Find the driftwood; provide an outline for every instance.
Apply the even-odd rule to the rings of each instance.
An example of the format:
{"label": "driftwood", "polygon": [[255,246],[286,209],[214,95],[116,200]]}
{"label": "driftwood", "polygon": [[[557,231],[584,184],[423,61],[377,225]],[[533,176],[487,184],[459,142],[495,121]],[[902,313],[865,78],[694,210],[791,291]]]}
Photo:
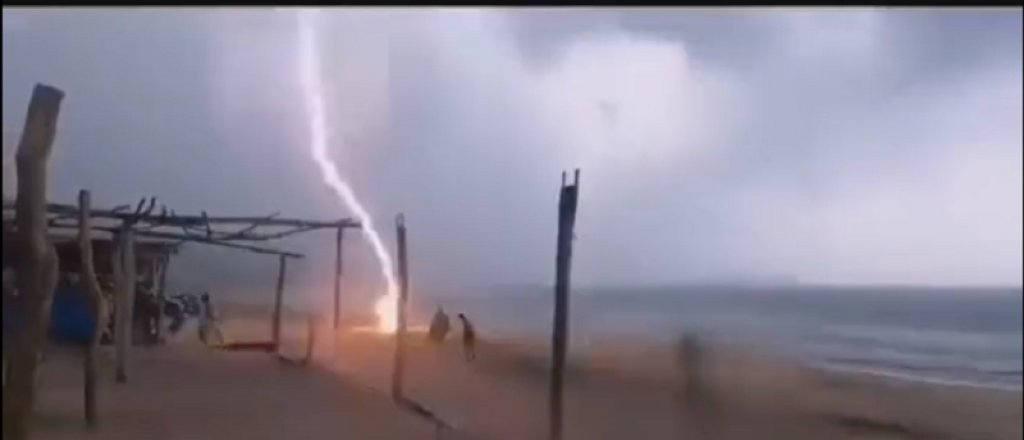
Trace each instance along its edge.
{"label": "driftwood", "polygon": [[571,272],[571,262],[578,197],[579,179],[579,170],[576,169],[573,184],[566,184],[566,176],[563,172],[559,204],[559,220],[557,238],[555,296],[552,342],[552,361],[549,394],[549,439],[554,440],[561,440],[563,435],[563,396],[566,356],[569,337],[569,295]]}
{"label": "driftwood", "polygon": [[81,190],[79,194],[79,230],[78,239],[81,256],[80,282],[83,287],[88,298],[89,310],[96,324],[92,335],[84,350],[83,372],[84,380],[84,413],[86,425],[91,428],[95,427],[97,423],[96,397],[97,391],[96,383],[98,366],[97,355],[98,346],[109,316],[106,301],[96,275],[92,246],[92,238],[90,234],[90,220],[89,216],[91,201],[91,194],[85,190]]}
{"label": "driftwood", "polygon": [[58,262],[55,251],[49,241],[46,226],[46,204],[48,189],[49,161],[56,132],[56,127],[64,92],[54,87],[38,84],[33,91],[16,157],[18,188],[15,206],[16,213],[17,239],[25,251],[18,265],[16,284],[18,288],[19,302],[24,305],[24,319],[14,339],[9,361],[8,381],[3,388],[3,440],[21,440],[27,438],[29,420],[34,408],[36,375],[41,352],[45,345],[51,304],[57,280]]}
{"label": "driftwood", "polygon": [[406,230],[404,216],[400,215],[396,218],[397,249],[399,294],[397,309],[397,327],[395,335],[395,352],[392,379],[392,396],[397,402],[404,398],[405,360],[405,348],[407,320],[407,306],[409,295],[409,283],[407,253]]}

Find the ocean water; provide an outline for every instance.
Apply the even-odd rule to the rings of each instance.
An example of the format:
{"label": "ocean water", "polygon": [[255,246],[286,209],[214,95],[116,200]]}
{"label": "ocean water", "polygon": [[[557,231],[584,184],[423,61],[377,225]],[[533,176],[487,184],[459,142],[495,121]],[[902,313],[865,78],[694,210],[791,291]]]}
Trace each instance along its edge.
{"label": "ocean water", "polygon": [[[571,301],[571,332],[574,346],[585,346],[589,340],[609,336],[622,336],[669,342],[686,330],[727,341],[773,347],[818,366],[853,370],[906,379],[952,384],[1021,390],[1024,315],[1021,289],[966,289],[760,288],[690,287],[664,288],[574,289]],[[425,312],[440,304],[451,312],[467,312],[481,330],[509,335],[545,338],[550,333],[553,305],[550,288],[506,288],[436,297],[417,306]]]}

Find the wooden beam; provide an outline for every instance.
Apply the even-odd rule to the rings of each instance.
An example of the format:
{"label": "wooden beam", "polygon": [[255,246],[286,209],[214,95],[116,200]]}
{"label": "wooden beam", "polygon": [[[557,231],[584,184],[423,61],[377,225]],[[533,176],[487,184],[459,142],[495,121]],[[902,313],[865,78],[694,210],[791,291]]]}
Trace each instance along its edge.
{"label": "wooden beam", "polygon": [[52,299],[57,280],[58,260],[47,235],[46,222],[46,206],[49,178],[49,164],[64,92],[52,86],[37,84],[32,92],[19,145],[16,154],[17,179],[18,183],[15,220],[18,232],[17,239],[22,242],[25,251],[18,268],[16,282],[21,302],[24,307],[24,319],[14,338],[8,361],[7,382],[3,388],[3,404],[2,439],[7,440],[22,440],[28,437],[35,400],[35,386],[40,353],[46,343]]}
{"label": "wooden beam", "polygon": [[285,285],[287,266],[287,257],[282,254],[279,258],[279,268],[275,293],[273,314],[272,319],[271,336],[275,352],[280,352],[281,332],[282,319],[283,295]]}
{"label": "wooden beam", "polygon": [[[133,220],[139,223],[158,224],[169,226],[192,226],[210,224],[219,224],[223,225],[236,224],[256,224],[262,227],[292,227],[318,229],[349,228],[361,228],[360,223],[353,219],[346,219],[326,221],[295,218],[286,218],[267,216],[233,216],[215,217],[200,215],[177,215],[143,214],[139,215],[126,210],[104,209],[94,209],[90,211],[91,217],[98,218],[120,220]],[[46,213],[70,216],[77,216],[77,207],[73,205],[54,203],[45,203]],[[5,201],[2,206],[5,211],[15,208],[12,203]]]}
{"label": "wooden beam", "polygon": [[88,300],[89,310],[95,323],[95,327],[89,340],[85,347],[83,363],[84,388],[83,395],[84,414],[86,426],[90,428],[95,428],[98,422],[96,405],[97,399],[97,350],[108,319],[108,308],[100,285],[97,279],[92,248],[92,238],[90,232],[90,213],[91,196],[88,190],[80,190],[79,195],[79,227],[78,240],[81,258],[80,269],[80,282],[83,287]]}
{"label": "wooden beam", "polygon": [[405,360],[407,320],[407,307],[409,296],[409,284],[406,235],[406,228],[403,214],[396,217],[397,250],[399,293],[397,308],[397,327],[395,337],[395,353],[393,365],[392,384],[392,397],[397,401],[404,399]]}
{"label": "wooden beam", "polygon": [[566,184],[566,176],[563,172],[560,194],[556,257],[556,275],[554,297],[554,312],[552,342],[552,362],[549,393],[549,416],[550,440],[561,440],[563,436],[563,397],[566,356],[569,338],[569,297],[571,273],[571,262],[578,197],[579,179],[579,170],[576,169],[573,184]]}
{"label": "wooden beam", "polygon": [[[191,242],[223,247],[248,251],[260,254],[271,255],[282,255],[291,258],[305,258],[303,254],[287,251],[283,251],[271,248],[237,243],[221,241],[203,237],[189,236],[169,232],[147,231],[135,231],[135,235],[143,237],[154,238],[165,240],[175,240],[179,242]],[[116,234],[121,228],[97,227],[92,227],[93,231],[108,232]],[[51,228],[59,229],[76,228],[78,226],[62,225],[51,225]]]}
{"label": "wooden beam", "polygon": [[270,248],[243,244],[223,241],[201,237],[196,237],[186,236],[179,234],[165,232],[151,231],[136,231],[136,235],[153,238],[158,238],[170,240],[178,240],[184,242],[191,242],[249,251],[260,254],[271,255],[278,255],[291,258],[304,258],[303,254],[287,251],[283,251]]}

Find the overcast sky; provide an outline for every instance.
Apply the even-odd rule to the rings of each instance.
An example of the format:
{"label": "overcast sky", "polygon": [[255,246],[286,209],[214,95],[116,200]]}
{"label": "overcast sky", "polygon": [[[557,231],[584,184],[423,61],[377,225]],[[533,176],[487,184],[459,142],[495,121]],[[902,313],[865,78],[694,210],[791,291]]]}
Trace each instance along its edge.
{"label": "overcast sky", "polygon": [[[820,283],[1022,284],[1022,11],[875,11],[865,10],[601,11],[403,10],[324,11],[319,29],[334,157],[392,240],[392,216],[404,211],[409,225],[414,283],[433,287],[552,281],[559,172],[577,166],[583,171],[574,267],[576,283],[587,285],[653,284],[730,280]],[[348,215],[324,185],[308,153],[307,121],[300,91],[294,10],[15,10],[3,9],[3,124],[5,132],[19,129],[33,82],[48,82],[69,92],[54,156],[52,198],[71,201],[79,187],[91,188],[98,203],[119,204],[154,194],[180,211],[207,209],[211,214],[284,213],[315,217]],[[291,245],[314,256],[296,276],[311,284],[329,284],[330,240],[327,234]],[[269,263],[195,258],[231,277],[268,277]],[[369,249],[361,242],[346,252],[367,285],[379,283]]]}

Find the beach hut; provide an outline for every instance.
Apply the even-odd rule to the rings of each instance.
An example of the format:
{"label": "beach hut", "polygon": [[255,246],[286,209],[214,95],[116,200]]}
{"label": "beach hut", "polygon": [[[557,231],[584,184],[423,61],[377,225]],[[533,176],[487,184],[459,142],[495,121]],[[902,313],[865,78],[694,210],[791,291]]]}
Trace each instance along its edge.
{"label": "beach hut", "polygon": [[[50,316],[50,336],[56,342],[82,344],[88,342],[96,326],[95,319],[89,311],[88,297],[77,281],[81,268],[81,252],[74,236],[66,233],[51,232],[50,237],[58,257],[60,278],[54,293]],[[152,241],[135,242],[135,256],[138,280],[153,286],[160,280],[155,279],[161,264],[178,251],[178,245],[170,242]],[[114,241],[109,237],[97,237],[92,240],[93,258],[97,274],[100,278],[111,279],[113,272],[112,263],[115,251]],[[10,229],[5,223],[3,245],[3,266],[5,275],[18,263],[21,250],[16,240],[9,239]],[[4,297],[4,332],[15,331],[20,321],[20,312],[16,299]]]}

